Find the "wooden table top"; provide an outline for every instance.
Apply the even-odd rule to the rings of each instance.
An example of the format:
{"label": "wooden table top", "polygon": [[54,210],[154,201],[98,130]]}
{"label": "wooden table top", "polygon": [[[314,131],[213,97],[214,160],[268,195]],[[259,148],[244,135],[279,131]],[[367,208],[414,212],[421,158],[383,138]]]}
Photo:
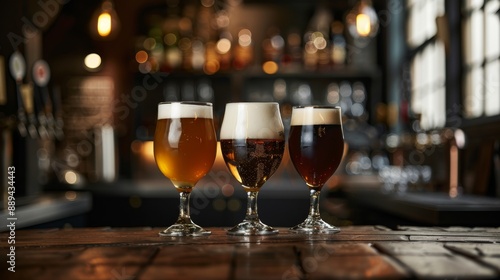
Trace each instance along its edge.
{"label": "wooden table top", "polygon": [[204,237],[159,237],[157,228],[93,228],[18,230],[14,231],[15,245],[15,272],[8,271],[11,249],[7,241],[12,232],[1,232],[1,279],[114,279],[118,280],[137,279],[332,279],[358,279],[363,278],[396,279],[500,279],[500,228],[465,228],[457,227],[445,228],[401,227],[396,230],[374,226],[341,227],[341,232],[333,235],[304,235],[288,233],[286,228],[280,228],[279,235],[244,237],[227,236],[223,228],[210,228],[212,235]]}

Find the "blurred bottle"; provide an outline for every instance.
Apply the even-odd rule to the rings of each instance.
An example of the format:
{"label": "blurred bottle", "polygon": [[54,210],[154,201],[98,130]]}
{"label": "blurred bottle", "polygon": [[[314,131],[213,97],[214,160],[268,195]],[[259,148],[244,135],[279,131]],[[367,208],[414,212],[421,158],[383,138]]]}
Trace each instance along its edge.
{"label": "blurred bottle", "polygon": [[238,33],[238,41],[236,45],[235,43],[234,54],[233,67],[237,70],[245,69],[252,63],[254,58],[252,33],[249,29],[243,28]]}
{"label": "blurred bottle", "polygon": [[262,69],[265,73],[269,74],[273,74],[278,71],[282,61],[284,52],[285,42],[283,37],[281,34],[279,29],[275,27],[270,27],[267,33],[267,37],[263,40],[262,45],[262,50],[263,58]]}
{"label": "blurred bottle", "polygon": [[225,71],[230,70],[232,62],[232,51],[231,53],[232,45],[232,37],[230,33],[226,31],[225,31],[221,33],[220,32],[219,39],[216,44],[216,52],[218,53],[219,57],[220,70]]}
{"label": "blurred bottle", "polygon": [[329,39],[330,31],[330,25],[332,21],[332,16],[328,9],[322,5],[318,5],[315,12],[310,21],[304,37],[304,66],[306,70],[324,69],[329,67],[330,63],[330,37]]}
{"label": "blurred bottle", "polygon": [[331,60],[334,65],[344,65],[346,58],[346,42],[345,38],[343,34],[344,30],[344,24],[340,21],[334,21],[331,27],[332,39],[331,56]]}
{"label": "blurred bottle", "polygon": [[302,49],[301,44],[302,42],[300,33],[296,30],[292,30],[292,31],[288,33],[286,40],[286,47],[285,52],[283,58],[283,64],[286,68],[288,72],[297,72],[300,68],[302,64]]}

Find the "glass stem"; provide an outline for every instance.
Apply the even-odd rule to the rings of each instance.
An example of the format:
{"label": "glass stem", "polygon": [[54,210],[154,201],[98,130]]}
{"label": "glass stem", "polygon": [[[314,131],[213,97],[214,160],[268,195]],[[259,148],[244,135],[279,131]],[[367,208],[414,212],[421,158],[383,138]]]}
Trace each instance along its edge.
{"label": "glass stem", "polygon": [[189,202],[190,200],[190,192],[180,192],[180,200],[179,211],[179,215],[177,223],[187,224],[191,223],[190,214]]}
{"label": "glass stem", "polygon": [[257,207],[257,200],[258,192],[250,191],[248,192],[247,193],[247,207],[245,220],[250,221],[254,221],[258,222],[259,221]]}
{"label": "glass stem", "polygon": [[311,189],[310,190],[310,201],[309,218],[320,218],[319,204],[320,192],[319,190]]}

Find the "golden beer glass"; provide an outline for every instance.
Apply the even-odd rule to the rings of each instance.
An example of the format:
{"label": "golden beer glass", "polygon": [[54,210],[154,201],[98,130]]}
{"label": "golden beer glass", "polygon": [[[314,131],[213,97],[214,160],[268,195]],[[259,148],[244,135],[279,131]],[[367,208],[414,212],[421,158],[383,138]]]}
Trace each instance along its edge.
{"label": "golden beer glass", "polygon": [[189,207],[189,200],[191,192],[197,182],[209,172],[215,160],[217,142],[213,120],[213,111],[211,103],[197,102],[163,102],[158,105],[158,115],[154,139],[154,152],[156,163],[163,175],[170,179],[180,195],[179,215],[177,221],[166,229],[160,232],[160,236],[199,236],[208,235],[212,232],[205,230],[191,221]]}
{"label": "golden beer glass", "polygon": [[247,193],[247,204],[246,215],[243,221],[226,232],[230,235],[263,235],[278,234],[277,230],[261,222],[258,216],[257,205],[257,196],[263,184],[274,174],[282,160],[285,145],[284,130],[278,103],[268,102],[244,102],[240,103],[227,103],[220,135],[221,150],[227,167],[238,182],[240,182]]}
{"label": "golden beer glass", "polygon": [[341,110],[339,107],[317,106],[296,106],[292,109],[290,133],[288,140],[288,147],[291,160],[295,168],[306,183],[310,192],[310,207],[308,217],[302,223],[291,228],[290,231],[297,233],[305,233],[309,234],[320,233],[335,233],[340,231],[340,229],[325,222],[320,216],[319,203],[320,193],[323,186],[326,182],[334,173],[341,162],[344,148],[344,141],[341,118]]}

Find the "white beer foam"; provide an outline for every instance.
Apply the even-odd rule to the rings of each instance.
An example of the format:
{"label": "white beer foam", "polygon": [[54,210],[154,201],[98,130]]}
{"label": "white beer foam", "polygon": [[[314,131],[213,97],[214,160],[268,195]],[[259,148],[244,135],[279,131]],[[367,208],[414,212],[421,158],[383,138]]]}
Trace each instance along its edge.
{"label": "white beer foam", "polygon": [[341,124],[341,112],[340,108],[330,108],[314,107],[294,107],[292,110],[291,125],[316,125],[337,124]]}
{"label": "white beer foam", "polygon": [[281,117],[278,103],[270,102],[242,102],[240,103],[230,103],[226,104],[225,114],[221,128],[220,137],[221,140],[241,139],[284,139],[284,128]]}
{"label": "white beer foam", "polygon": [[188,118],[206,118],[213,119],[213,113],[212,106],[204,105],[199,105],[187,103],[160,103],[158,106],[158,119]]}

